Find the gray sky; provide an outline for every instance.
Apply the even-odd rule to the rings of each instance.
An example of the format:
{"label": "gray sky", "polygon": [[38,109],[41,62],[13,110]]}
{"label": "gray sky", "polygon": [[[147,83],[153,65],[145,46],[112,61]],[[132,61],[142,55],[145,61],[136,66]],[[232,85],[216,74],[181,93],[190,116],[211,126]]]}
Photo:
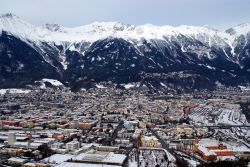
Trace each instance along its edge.
{"label": "gray sky", "polygon": [[181,25],[208,25],[220,29],[225,29],[237,24],[250,21],[250,0],[0,0],[0,13],[13,13],[25,20],[36,25],[43,25],[46,23],[57,23],[64,26],[69,27],[84,25],[96,21],[119,21],[125,23],[139,25],[148,23],[158,25],[170,25],[174,26]]}

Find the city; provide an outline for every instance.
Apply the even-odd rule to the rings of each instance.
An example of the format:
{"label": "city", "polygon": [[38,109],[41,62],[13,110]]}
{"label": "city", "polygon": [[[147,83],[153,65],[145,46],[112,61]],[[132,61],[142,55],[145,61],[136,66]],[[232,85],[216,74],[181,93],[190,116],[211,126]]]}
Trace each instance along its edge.
{"label": "city", "polygon": [[250,117],[243,112],[249,112],[250,106],[249,100],[250,92],[248,88],[220,88],[214,91],[198,91],[188,94],[168,94],[160,92],[153,94],[130,85],[124,85],[125,89],[118,89],[112,84],[100,84],[95,88],[73,92],[62,86],[51,88],[35,87],[28,89],[0,89],[0,96],[0,144],[1,164],[6,165],[30,167],[51,166],[59,167],[72,166],[79,166],[136,167],[171,167],[184,165],[195,166],[209,164],[210,162],[237,161],[248,164],[250,156]]}
{"label": "city", "polygon": [[84,0],[0,0],[0,167],[250,167],[250,14],[249,10],[250,0]]}

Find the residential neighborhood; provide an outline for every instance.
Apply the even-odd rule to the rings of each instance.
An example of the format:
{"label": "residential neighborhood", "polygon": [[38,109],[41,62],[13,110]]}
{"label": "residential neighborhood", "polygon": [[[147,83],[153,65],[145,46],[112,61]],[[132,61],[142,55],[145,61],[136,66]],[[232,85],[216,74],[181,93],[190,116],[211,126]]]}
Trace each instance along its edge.
{"label": "residential neighborhood", "polygon": [[238,90],[222,89],[212,92],[198,92],[183,95],[159,93],[151,94],[136,88],[118,89],[111,86],[104,87],[73,92],[65,88],[42,89],[38,88],[18,90],[1,90],[0,103],[0,162],[6,166],[43,167],[94,166],[119,167],[173,167],[185,163],[194,166],[225,160],[232,161],[241,160],[247,163],[250,157],[250,121],[248,115],[244,114],[243,104],[247,104],[250,93],[240,89]]}

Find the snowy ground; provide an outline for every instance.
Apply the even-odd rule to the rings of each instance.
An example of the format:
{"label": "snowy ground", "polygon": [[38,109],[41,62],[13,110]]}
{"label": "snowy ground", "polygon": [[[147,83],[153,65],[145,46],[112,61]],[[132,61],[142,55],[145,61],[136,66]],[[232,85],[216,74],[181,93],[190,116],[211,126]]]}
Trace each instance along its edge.
{"label": "snowy ground", "polygon": [[129,160],[129,167],[138,167],[138,165],[134,157],[133,159]]}
{"label": "snowy ground", "polygon": [[188,163],[189,167],[195,167],[200,164],[200,163],[196,161],[191,157],[189,156],[191,155],[188,155],[182,152],[177,151],[176,153],[186,160]]}
{"label": "snowy ground", "polygon": [[140,150],[139,159],[140,167],[156,167],[154,166],[159,165],[161,167],[171,166],[175,166],[174,162],[171,162],[171,158],[170,160],[169,157],[166,153],[166,151],[162,150],[158,150],[154,149],[146,150],[142,149],[144,150]]}
{"label": "snowy ground", "polygon": [[46,158],[43,160],[41,161],[43,162],[51,164],[60,164],[72,158],[73,156],[74,155],[66,154],[55,154],[51,156],[47,158]]}
{"label": "snowy ground", "polygon": [[96,84],[96,87],[99,89],[105,89],[106,87],[100,84]]}
{"label": "snowy ground", "polygon": [[198,162],[191,159],[185,158],[184,159],[188,162],[189,166],[190,167],[195,167],[200,164]]}
{"label": "snowy ground", "polygon": [[45,79],[43,79],[40,81],[35,81],[35,83],[40,82],[38,83],[42,83],[41,84],[40,88],[43,89],[47,88],[46,87],[45,82],[48,82],[52,85],[57,87],[62,86],[64,85],[59,81],[58,80],[43,78]]}
{"label": "snowy ground", "polygon": [[19,89],[0,89],[0,95],[3,95],[7,93],[7,92],[10,93],[20,93],[18,94],[26,93],[30,93],[31,90]]}
{"label": "snowy ground", "polygon": [[124,85],[125,89],[128,89],[133,88],[137,85],[133,84],[129,83],[130,84],[126,84]]}
{"label": "snowy ground", "polygon": [[54,86],[62,86],[63,85],[60,81],[52,79],[48,79],[46,78],[41,80],[44,82],[49,82],[50,83]]}

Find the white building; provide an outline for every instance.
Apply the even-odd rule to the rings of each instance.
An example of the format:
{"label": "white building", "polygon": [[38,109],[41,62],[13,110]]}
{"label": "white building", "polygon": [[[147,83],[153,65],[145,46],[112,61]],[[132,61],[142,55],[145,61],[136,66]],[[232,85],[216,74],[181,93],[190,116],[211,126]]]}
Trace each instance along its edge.
{"label": "white building", "polygon": [[74,151],[80,148],[80,142],[76,141],[78,140],[74,140],[66,144],[66,150],[69,151]]}

